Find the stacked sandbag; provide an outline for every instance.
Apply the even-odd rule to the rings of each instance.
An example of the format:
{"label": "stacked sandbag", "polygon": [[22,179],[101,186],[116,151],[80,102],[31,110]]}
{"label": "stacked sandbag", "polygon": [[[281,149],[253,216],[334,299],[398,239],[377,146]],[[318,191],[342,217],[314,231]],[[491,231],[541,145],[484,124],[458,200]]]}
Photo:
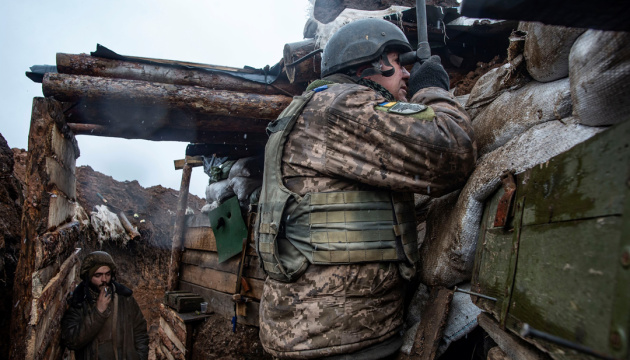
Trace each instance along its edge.
{"label": "stacked sandbag", "polygon": [[[471,279],[479,229],[484,203],[500,186],[500,176],[504,171],[521,172],[546,161],[595,135],[604,129],[585,126],[583,116],[586,112],[572,109],[575,104],[574,75],[577,64],[588,64],[588,57],[598,57],[594,54],[586,55],[594,44],[612,43],[606,48],[627,54],[628,50],[621,51],[628,34],[608,33],[596,31],[547,26],[540,24],[521,24],[519,33],[511,39],[509,63],[490,72],[480,79],[471,92],[466,108],[471,116],[480,156],[476,169],[462,190],[431,201],[427,215],[425,238],[420,250],[420,279],[425,285],[451,287]],[[599,76],[614,69],[613,62],[599,59]],[[622,85],[616,77],[610,84],[620,84],[617,91],[627,91],[627,83]],[[627,93],[623,99],[617,97],[613,100],[628,105],[630,98]],[[626,71],[621,65],[616,74],[624,79]],[[581,84],[582,89],[593,85]]]}
{"label": "stacked sandbag", "polygon": [[544,162],[593,136],[605,128],[582,126],[574,116],[558,121],[550,121],[536,125],[515,137],[499,148],[487,154],[479,159],[475,170],[460,193],[446,195],[433,201],[429,210],[425,239],[421,249],[420,273],[421,281],[428,285],[437,285],[449,287],[470,279],[473,265],[479,228],[483,211],[484,202],[497,190],[501,183],[500,176],[506,169],[518,173]]}
{"label": "stacked sandbag", "polygon": [[208,212],[214,209],[227,200],[232,197],[237,196],[242,211],[247,212],[253,200],[253,204],[257,203],[259,189],[262,184],[262,179],[264,160],[262,156],[244,158],[234,161],[228,161],[224,159],[209,158],[207,162],[204,158],[204,170],[210,177],[209,184],[206,189],[206,200],[207,204],[202,208],[202,212]]}
{"label": "stacked sandbag", "polygon": [[572,46],[577,39],[586,29],[570,28],[559,26],[546,25],[536,22],[520,22],[518,30],[527,33],[525,43],[524,54],[526,62],[527,71],[533,79],[539,82],[549,82],[568,77],[569,73],[569,56]]}
{"label": "stacked sandbag", "polygon": [[588,30],[577,39],[571,50],[569,61],[570,68],[569,74],[574,113],[580,120],[582,124],[594,126],[612,125],[629,119],[630,107],[630,33],[593,30]]}
{"label": "stacked sandbag", "polygon": [[229,184],[229,173],[235,161],[230,161],[227,157],[219,158],[214,155],[210,157],[203,157],[204,171],[209,177],[209,184],[206,188],[206,205],[201,210],[202,213],[206,213],[218,207],[222,203],[235,195]]}
{"label": "stacked sandbag", "polygon": [[257,204],[259,190],[262,185],[264,162],[264,156],[258,156],[239,159],[234,165],[233,165],[228,178],[230,187],[232,188],[239,201],[239,203],[242,209],[248,209],[250,204],[251,205]]}
{"label": "stacked sandbag", "polygon": [[473,127],[476,137],[479,155],[483,155],[503,145],[515,136],[538,124],[554,120],[560,120],[571,115],[571,98],[568,78],[546,83],[542,83],[535,81],[530,82],[517,90],[504,92],[484,109],[473,121]]}

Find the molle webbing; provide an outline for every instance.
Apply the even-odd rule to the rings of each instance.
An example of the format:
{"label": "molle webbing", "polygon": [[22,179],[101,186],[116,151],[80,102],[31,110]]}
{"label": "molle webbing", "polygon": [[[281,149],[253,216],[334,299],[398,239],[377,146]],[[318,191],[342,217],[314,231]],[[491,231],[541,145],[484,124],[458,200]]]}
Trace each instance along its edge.
{"label": "molle webbing", "polygon": [[305,195],[299,203],[290,202],[286,210],[287,217],[285,221],[287,239],[313,264],[330,264],[406,260],[402,251],[397,252],[394,226],[396,217],[393,210],[391,193],[371,191],[342,191],[325,193],[312,193]]}
{"label": "molle webbing", "polygon": [[304,107],[316,92],[308,91],[304,95],[295,97],[291,104],[279,115],[278,119],[269,124],[267,131],[270,136],[265,148],[265,166],[262,189],[259,202],[259,210],[256,227],[257,234],[255,235],[258,253],[264,269],[271,278],[281,281],[290,281],[297,278],[308,267],[302,256],[295,250],[288,247],[284,253],[288,255],[284,264],[281,263],[278,247],[278,242],[287,243],[281,239],[277,239],[281,230],[280,226],[283,212],[289,198],[301,199],[299,195],[292,192],[283,185],[281,177],[281,162],[285,141]]}

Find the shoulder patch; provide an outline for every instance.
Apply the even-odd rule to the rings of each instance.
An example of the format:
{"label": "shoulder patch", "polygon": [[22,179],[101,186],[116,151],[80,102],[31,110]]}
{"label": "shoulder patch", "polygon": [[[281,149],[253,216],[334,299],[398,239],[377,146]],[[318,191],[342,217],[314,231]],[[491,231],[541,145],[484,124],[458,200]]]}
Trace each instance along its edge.
{"label": "shoulder patch", "polygon": [[410,115],[418,113],[423,111],[427,109],[427,106],[422,104],[402,102],[397,102],[389,108],[388,112],[396,113],[403,115]]}

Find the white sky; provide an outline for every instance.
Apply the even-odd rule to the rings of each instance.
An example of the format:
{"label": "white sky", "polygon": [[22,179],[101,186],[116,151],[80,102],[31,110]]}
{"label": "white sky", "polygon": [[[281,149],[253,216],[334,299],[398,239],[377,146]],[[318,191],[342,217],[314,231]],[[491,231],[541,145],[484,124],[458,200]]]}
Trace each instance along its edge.
{"label": "white sky", "polygon": [[[33,82],[23,74],[33,65],[55,65],[55,56],[58,52],[76,54],[93,52],[99,43],[120,54],[236,67],[251,66],[258,68],[275,64],[281,59],[284,44],[301,41],[303,28],[307,18],[308,0],[204,0],[128,0],[90,1],[68,0],[46,1],[24,0],[16,1],[0,0],[0,131],[11,147],[27,149],[32,99],[42,95],[41,84]],[[184,158],[187,143],[143,141],[91,136],[77,136],[81,154],[76,165],[87,165],[119,181],[136,180],[144,187],[159,185],[179,190],[181,181],[181,171],[174,169],[173,160]],[[190,192],[204,198],[208,178],[200,167],[193,170]]]}

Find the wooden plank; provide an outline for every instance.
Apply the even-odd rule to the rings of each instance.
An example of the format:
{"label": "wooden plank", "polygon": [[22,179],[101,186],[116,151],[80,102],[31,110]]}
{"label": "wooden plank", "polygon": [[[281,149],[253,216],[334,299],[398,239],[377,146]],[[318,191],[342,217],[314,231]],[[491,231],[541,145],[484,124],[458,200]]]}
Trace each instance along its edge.
{"label": "wooden plank", "polygon": [[169,323],[172,329],[178,336],[178,338],[183,339],[184,342],[186,338],[186,327],[182,319],[178,316],[176,312],[169,307],[163,304],[160,304],[160,316],[168,323]]}
{"label": "wooden plank", "polygon": [[[235,257],[221,263],[218,262],[218,255],[216,252],[202,251],[191,249],[189,249],[182,254],[182,263],[213,269],[235,274],[238,274],[239,257]],[[263,269],[260,266],[260,262],[258,256],[247,255],[245,259],[243,276],[247,278],[252,278],[261,280],[265,280],[266,276]]]}
{"label": "wooden plank", "polygon": [[165,348],[165,353],[170,353],[173,358],[177,360],[186,360],[184,355],[170,339],[162,327],[159,327],[157,332],[160,339]]}
{"label": "wooden plank", "polygon": [[513,360],[540,360],[547,359],[549,358],[527,343],[518,337],[500,328],[498,323],[487,314],[482,312],[478,317],[478,323],[488,334],[508,357]]}
{"label": "wooden plank", "polygon": [[[181,280],[211,289],[230,294],[234,294],[236,291],[237,275],[207,268],[184,264],[180,270]],[[250,286],[250,291],[241,293],[245,296],[257,299],[261,299],[264,281],[250,278],[244,278]]]}
{"label": "wooden plank", "polygon": [[[526,322],[534,328],[571,341],[576,342],[604,353],[612,353],[609,340],[610,326],[613,320],[613,307],[617,270],[620,266],[618,253],[622,220],[618,215],[600,218],[530,226],[524,227],[521,234],[518,262],[509,314],[518,321],[507,325],[514,331],[520,331],[521,322]],[[545,344],[545,348],[553,350]]]}
{"label": "wooden plank", "polygon": [[74,173],[76,168],[76,160],[79,156],[79,148],[76,140],[73,136],[70,140],[64,136],[57,126],[52,128],[51,135],[51,150],[56,159],[67,169]]}
{"label": "wooden plank", "polygon": [[76,204],[68,199],[64,194],[58,191],[53,190],[53,191],[47,195],[50,197],[49,201],[47,229],[53,229],[61,224],[66,222],[70,220],[74,215],[75,209]]}
{"label": "wooden plank", "polygon": [[178,335],[169,324],[169,323],[164,320],[164,318],[160,317],[159,323],[161,330],[163,330],[165,334],[173,344],[181,353],[185,355],[188,350],[185,345],[186,339],[186,335],[184,332],[184,338],[180,339]]}
{"label": "wooden plank", "polygon": [[207,213],[198,213],[200,214],[195,214],[188,216],[187,221],[187,226],[190,227],[211,227],[209,217]]}
{"label": "wooden plank", "polygon": [[447,289],[439,287],[433,287],[429,296],[421,313],[423,314],[422,319],[417,331],[414,343],[409,356],[414,359],[417,354],[417,359],[426,360],[432,360],[436,358],[436,354],[441,341],[448,317],[451,301],[453,296],[453,292]]}
{"label": "wooden plank", "polygon": [[[208,300],[210,309],[214,312],[223,316],[229,319],[234,315],[234,303],[231,295],[223,293],[184,281],[180,281],[180,288],[197,293],[201,295]],[[247,308],[247,317],[237,317],[238,323],[259,327],[259,308],[260,304],[256,301],[251,302],[246,304]]]}
{"label": "wooden plank", "polygon": [[182,263],[218,270],[229,273],[237,274],[240,259],[238,257],[234,257],[219,264],[218,257],[218,253],[216,252],[203,251],[191,249],[187,249],[182,256]]}
{"label": "wooden plank", "polygon": [[65,296],[71,291],[74,285],[76,285],[75,281],[78,267],[78,259],[77,255],[79,250],[77,250],[66,259],[60,267],[58,273],[49,281],[41,292],[38,297],[33,297],[33,310],[31,314],[30,325],[35,325],[39,323],[41,317],[42,317],[46,314],[46,310],[50,303],[58,301],[64,303]]}
{"label": "wooden plank", "polygon": [[186,159],[174,160],[174,164],[175,170],[179,170],[183,169],[184,165],[188,164],[193,167],[203,166],[203,158],[200,156],[186,156]]}
{"label": "wooden plank", "polygon": [[194,228],[187,228],[185,233],[183,246],[187,249],[193,249],[210,251],[217,252],[216,241],[212,228],[208,227],[196,227]]}
{"label": "wooden plank", "polygon": [[65,299],[67,294],[73,289],[76,284],[76,277],[79,265],[78,262],[77,251],[68,257],[60,267],[58,274],[49,281],[39,297],[33,299],[31,319],[29,325],[31,329],[31,336],[27,343],[29,351],[32,355],[31,359],[44,359],[46,353],[54,352],[54,348],[58,345],[59,339],[60,323],[65,311]]}
{"label": "wooden plank", "polygon": [[49,183],[54,185],[70,199],[76,199],[76,177],[73,170],[65,168],[55,159],[49,156],[45,160],[46,171],[49,177]]}
{"label": "wooden plank", "polygon": [[[175,360],[175,358],[170,352],[166,346],[160,342],[157,348],[162,355],[164,355],[164,359],[165,358],[169,360]],[[162,360],[162,358],[158,358],[158,360]]]}
{"label": "wooden plank", "polygon": [[183,264],[180,270],[180,274],[181,280],[185,281],[222,292],[231,294],[235,293],[236,287],[236,275],[211,269],[195,266]]}

